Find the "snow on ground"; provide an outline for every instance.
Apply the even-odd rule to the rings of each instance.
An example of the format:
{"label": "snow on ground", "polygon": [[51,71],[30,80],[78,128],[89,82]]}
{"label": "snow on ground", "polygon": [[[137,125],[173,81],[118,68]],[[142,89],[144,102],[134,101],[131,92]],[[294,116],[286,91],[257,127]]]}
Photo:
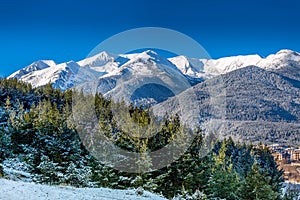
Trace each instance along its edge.
{"label": "snow on ground", "polygon": [[146,191],[144,191],[139,195],[139,190],[121,190],[102,188],[77,188],[66,186],[54,186],[42,185],[33,183],[21,182],[3,179],[0,179],[0,200],[56,200],[112,200],[124,200],[128,199],[133,200],[162,200],[166,198],[164,198]]}
{"label": "snow on ground", "polygon": [[285,181],[283,185],[283,191],[282,189],[283,194],[285,194],[287,189],[290,189],[295,190],[299,192],[300,192],[300,184],[298,183],[294,183],[286,181]]}

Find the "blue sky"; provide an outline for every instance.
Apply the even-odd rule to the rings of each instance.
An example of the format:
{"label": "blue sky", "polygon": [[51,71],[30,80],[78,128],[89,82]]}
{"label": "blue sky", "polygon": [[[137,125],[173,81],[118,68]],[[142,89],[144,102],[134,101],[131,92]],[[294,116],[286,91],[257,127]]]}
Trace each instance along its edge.
{"label": "blue sky", "polygon": [[162,27],[179,31],[191,37],[200,43],[213,58],[217,58],[231,55],[248,54],[258,54],[265,56],[284,48],[300,51],[300,11],[300,1],[296,0],[254,0],[250,1],[218,0],[189,0],[181,1],[175,0],[171,1],[139,0],[115,1],[87,0],[83,1],[51,0],[38,1],[28,0],[5,0],[0,2],[0,75],[8,75],[14,71],[29,64],[35,60],[44,59],[52,59],[58,62],[83,59],[100,42],[115,34],[129,29],[141,27]]}

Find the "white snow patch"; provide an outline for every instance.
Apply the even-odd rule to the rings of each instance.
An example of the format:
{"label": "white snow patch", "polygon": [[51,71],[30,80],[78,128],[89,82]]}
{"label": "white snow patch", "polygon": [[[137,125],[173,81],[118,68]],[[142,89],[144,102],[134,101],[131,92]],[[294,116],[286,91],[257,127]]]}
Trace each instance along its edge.
{"label": "white snow patch", "polygon": [[26,182],[31,181],[32,181],[32,176],[29,172],[30,170],[30,166],[24,162],[21,161],[17,158],[14,158],[5,160],[5,161],[1,164],[3,168],[4,176],[5,177],[9,178],[11,180],[21,180]]}
{"label": "white snow patch", "polygon": [[34,200],[46,199],[49,200],[72,200],[76,199],[81,200],[121,200],[125,199],[140,200],[144,200],[148,199],[155,200],[164,200],[165,198],[146,191],[143,191],[141,195],[139,195],[137,190],[122,190],[103,188],[77,188],[66,186],[51,186],[32,183],[20,182],[3,179],[0,179],[0,186],[1,190],[0,195],[0,199],[11,200],[29,200],[27,199]]}

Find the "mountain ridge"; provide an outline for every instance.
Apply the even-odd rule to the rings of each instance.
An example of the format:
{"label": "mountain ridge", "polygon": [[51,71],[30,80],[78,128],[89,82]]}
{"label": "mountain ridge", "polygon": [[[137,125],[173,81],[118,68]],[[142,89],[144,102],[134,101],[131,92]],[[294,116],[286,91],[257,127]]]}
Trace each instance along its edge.
{"label": "mountain ridge", "polygon": [[[96,78],[103,76],[108,76],[113,75],[123,66],[128,66],[128,63],[138,58],[142,58],[144,54],[151,53],[161,59],[168,66],[175,67],[182,72],[193,85],[218,75],[227,73],[234,70],[253,65],[272,71],[280,71],[283,73],[286,66],[292,65],[297,66],[300,62],[300,53],[291,50],[283,49],[276,53],[263,58],[258,55],[245,55],[233,56],[216,59],[205,59],[189,58],[183,55],[178,56],[171,58],[164,58],[158,54],[152,51],[132,54],[123,54],[117,55],[105,52],[101,52],[91,57],[76,62],[82,71],[86,72],[95,73]],[[91,75],[87,78],[82,77],[78,78],[83,81],[75,81],[74,83],[62,84],[66,82],[72,82],[72,79],[64,80],[58,80],[58,77],[54,78],[57,73],[72,73],[67,70],[60,68],[60,70],[56,71],[47,70],[47,68],[52,68],[58,65],[60,66],[64,63],[57,64],[53,61],[47,64],[45,61],[36,61],[30,65],[19,70],[8,77],[9,78],[15,78],[31,84],[35,87],[39,87],[48,83],[60,82],[61,84],[54,84],[54,86],[64,90],[79,84],[91,78]],[[41,82],[33,81],[35,77],[43,73],[39,71],[43,71],[50,74],[45,77],[39,77]],[[153,59],[154,63],[160,62],[159,59]],[[292,71],[297,71],[297,68]]]}

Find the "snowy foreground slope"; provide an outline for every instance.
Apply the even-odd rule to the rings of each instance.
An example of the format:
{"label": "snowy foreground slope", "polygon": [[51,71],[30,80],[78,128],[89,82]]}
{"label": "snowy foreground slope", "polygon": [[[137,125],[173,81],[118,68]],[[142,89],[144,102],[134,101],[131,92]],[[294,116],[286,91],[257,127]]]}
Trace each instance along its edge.
{"label": "snowy foreground slope", "polygon": [[38,200],[42,199],[53,200],[72,200],[76,199],[81,200],[122,200],[126,199],[141,200],[145,200],[149,199],[154,200],[163,200],[164,198],[146,191],[139,195],[137,190],[121,190],[102,188],[77,188],[62,186],[50,186],[24,182],[20,182],[3,179],[0,179],[0,200]]}

